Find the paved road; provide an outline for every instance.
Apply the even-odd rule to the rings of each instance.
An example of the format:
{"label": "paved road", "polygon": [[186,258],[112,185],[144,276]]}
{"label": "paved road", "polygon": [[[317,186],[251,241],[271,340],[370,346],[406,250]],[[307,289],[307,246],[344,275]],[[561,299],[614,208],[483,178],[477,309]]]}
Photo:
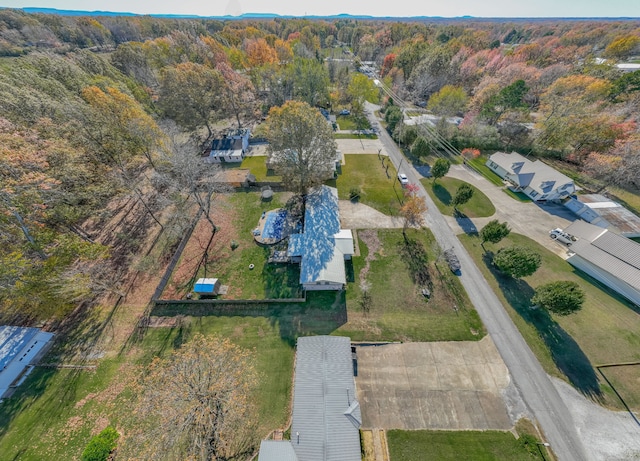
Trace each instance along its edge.
{"label": "paved road", "polygon": [[[577,432],[575,424],[564,402],[549,378],[524,340],[499,300],[469,255],[420,183],[420,176],[407,161],[385,130],[380,130],[380,138],[394,165],[408,176],[411,182],[420,186],[420,192],[427,201],[428,211],[425,216],[427,225],[442,248],[454,248],[462,267],[460,279],[508,368],[516,386],[542,429],[548,442],[560,461],[583,461],[592,459],[585,451]],[[379,126],[372,113],[372,105],[367,105],[368,115],[374,126]]]}

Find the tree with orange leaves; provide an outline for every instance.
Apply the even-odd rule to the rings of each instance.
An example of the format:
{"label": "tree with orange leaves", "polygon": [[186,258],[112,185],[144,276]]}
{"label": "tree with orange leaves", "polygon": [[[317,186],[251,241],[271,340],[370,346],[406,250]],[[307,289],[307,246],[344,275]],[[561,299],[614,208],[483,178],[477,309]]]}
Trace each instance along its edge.
{"label": "tree with orange leaves", "polygon": [[257,39],[246,40],[244,47],[250,67],[255,67],[274,63],[278,61],[278,57],[275,50],[267,42],[264,38],[257,38]]}
{"label": "tree with orange leaves", "polygon": [[420,227],[424,225],[424,213],[428,210],[424,196],[418,195],[419,187],[413,184],[407,184],[404,191],[404,202],[400,210],[400,214],[404,218],[403,233],[405,240],[407,239],[406,233],[407,227]]}

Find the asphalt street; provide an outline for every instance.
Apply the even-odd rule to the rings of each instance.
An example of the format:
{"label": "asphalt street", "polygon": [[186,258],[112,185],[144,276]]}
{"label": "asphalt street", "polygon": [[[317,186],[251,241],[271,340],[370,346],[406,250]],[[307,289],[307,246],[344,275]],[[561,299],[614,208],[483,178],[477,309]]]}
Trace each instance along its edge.
{"label": "asphalt street", "polygon": [[[398,170],[406,174],[411,182],[419,186],[419,193],[425,197],[428,208],[425,220],[442,249],[453,248],[459,259],[462,267],[460,279],[509,370],[512,378],[526,404],[534,415],[554,453],[560,461],[583,461],[592,459],[579,439],[575,424],[564,402],[558,392],[517,329],[499,300],[468,253],[460,242],[419,181],[421,177],[406,159],[386,131],[380,128],[379,137],[391,160]],[[367,104],[367,111],[373,127],[381,127],[373,114],[374,106]]]}

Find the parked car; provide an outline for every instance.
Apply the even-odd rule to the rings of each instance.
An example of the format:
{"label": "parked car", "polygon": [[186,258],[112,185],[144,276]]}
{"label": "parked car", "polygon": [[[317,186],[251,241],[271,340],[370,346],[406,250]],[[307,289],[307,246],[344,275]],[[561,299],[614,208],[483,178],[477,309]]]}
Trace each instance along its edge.
{"label": "parked car", "polygon": [[574,236],[565,232],[561,228],[556,228],[549,231],[550,238],[557,241],[569,246],[578,239]]}
{"label": "parked car", "polygon": [[409,183],[409,179],[408,178],[405,174],[401,173],[398,174],[398,179],[402,186],[404,186],[408,184]]}
{"label": "parked car", "polygon": [[350,115],[350,110],[346,109],[342,109],[340,113],[340,115],[347,116],[345,115]]}

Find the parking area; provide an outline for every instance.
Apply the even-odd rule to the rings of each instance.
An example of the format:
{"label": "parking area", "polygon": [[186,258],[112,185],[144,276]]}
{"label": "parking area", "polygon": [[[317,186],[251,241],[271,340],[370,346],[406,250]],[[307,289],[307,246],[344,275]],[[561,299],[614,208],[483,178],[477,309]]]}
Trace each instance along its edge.
{"label": "parking area", "polygon": [[356,380],[357,392],[362,411],[363,428],[456,430],[510,430],[524,411],[524,406],[510,382],[508,371],[489,336],[477,342],[446,342],[389,344],[377,346],[356,346],[358,369]]}

